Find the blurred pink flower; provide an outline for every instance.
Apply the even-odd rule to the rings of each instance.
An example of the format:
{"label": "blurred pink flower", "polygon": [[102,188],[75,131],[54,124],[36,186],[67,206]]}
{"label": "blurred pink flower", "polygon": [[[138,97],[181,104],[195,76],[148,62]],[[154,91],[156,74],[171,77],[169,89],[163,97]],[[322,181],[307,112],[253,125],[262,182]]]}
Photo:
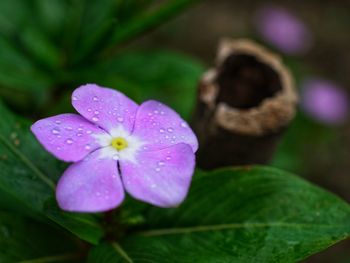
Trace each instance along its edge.
{"label": "blurred pink flower", "polygon": [[331,81],[319,78],[306,79],[302,84],[301,99],[302,109],[310,116],[317,120],[326,124],[338,124],[343,123],[347,119],[349,112],[349,100],[347,94],[344,89],[340,87],[335,83]]}
{"label": "blurred pink flower", "polygon": [[179,205],[185,198],[189,188],[195,165],[195,157],[194,153],[198,147],[197,139],[187,123],[174,111],[162,103],[150,100],[138,105],[123,94],[115,90],[98,86],[94,84],[87,84],[76,89],[72,95],[72,104],[79,114],[62,114],[39,120],[30,128],[45,149],[63,161],[74,162],[64,173],[57,184],[56,197],[59,205],[63,210],[79,212],[100,212],[112,209],[120,205],[124,198],[124,190],[137,199],[162,207],[171,207]]}
{"label": "blurred pink flower", "polygon": [[312,37],[310,32],[303,22],[296,16],[283,7],[268,5],[258,10],[255,19],[256,28],[263,38],[269,43],[287,54],[295,55],[307,52],[311,46],[312,42]]}

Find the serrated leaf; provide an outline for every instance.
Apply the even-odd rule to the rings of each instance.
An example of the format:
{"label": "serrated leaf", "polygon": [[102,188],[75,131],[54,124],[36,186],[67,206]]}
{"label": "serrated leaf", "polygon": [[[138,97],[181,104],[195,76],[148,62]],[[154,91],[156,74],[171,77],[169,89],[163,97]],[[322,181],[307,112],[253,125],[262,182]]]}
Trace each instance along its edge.
{"label": "serrated leaf", "polygon": [[181,263],[200,262],[204,263],[209,262],[296,262],[324,249],[350,236],[350,206],[338,197],[295,176],[277,169],[262,167],[247,168],[225,169],[203,174],[196,174],[189,196],[179,208],[171,209],[150,208],[145,210],[144,219],[147,224],[137,232],[124,238],[118,243],[100,245],[91,252],[89,262],[99,263],[120,262],[177,262]]}
{"label": "serrated leaf", "polygon": [[[103,234],[102,228],[97,222],[96,218],[90,215],[66,213],[58,209],[54,199],[55,182],[62,173],[65,167],[62,163],[56,160],[44,150],[43,150],[29,130],[29,123],[13,115],[0,103],[0,114],[1,118],[0,125],[0,194],[3,198],[0,200],[0,204],[17,211],[20,211],[25,214],[54,222],[70,231],[79,237],[92,243],[97,243],[100,238]],[[3,200],[7,200],[6,204]]]}

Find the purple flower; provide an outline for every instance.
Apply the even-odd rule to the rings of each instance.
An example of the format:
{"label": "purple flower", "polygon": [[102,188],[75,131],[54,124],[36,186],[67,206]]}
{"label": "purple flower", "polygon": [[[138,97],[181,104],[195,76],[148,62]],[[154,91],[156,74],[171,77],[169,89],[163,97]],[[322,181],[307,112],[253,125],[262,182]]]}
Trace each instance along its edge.
{"label": "purple flower", "polygon": [[195,157],[194,153],[198,147],[197,138],[184,120],[174,111],[162,103],[150,100],[138,105],[123,94],[115,90],[101,87],[94,84],[87,84],[76,89],[72,95],[72,105],[81,115],[68,113],[46,118],[38,121],[32,125],[31,130],[45,148],[59,159],[69,162],[74,162],[64,173],[57,185],[56,196],[59,205],[63,210],[81,212],[98,212],[110,210],[120,205],[124,198],[124,190],[137,199],[161,207],[171,207],[179,205],[187,195],[195,165]]}
{"label": "purple flower", "polygon": [[257,11],[255,22],[258,31],[265,40],[287,54],[301,54],[306,52],[310,48],[312,41],[311,33],[309,31],[303,23],[299,18],[295,16],[286,9],[282,7],[274,6],[266,6]]}
{"label": "purple flower", "polygon": [[322,79],[316,78],[312,78],[314,79],[309,79],[303,82],[302,87],[301,99],[302,107],[306,113],[315,119],[321,122],[328,124],[339,124],[343,122],[347,119],[349,111],[349,103],[347,95],[345,91],[336,84],[330,81]]}

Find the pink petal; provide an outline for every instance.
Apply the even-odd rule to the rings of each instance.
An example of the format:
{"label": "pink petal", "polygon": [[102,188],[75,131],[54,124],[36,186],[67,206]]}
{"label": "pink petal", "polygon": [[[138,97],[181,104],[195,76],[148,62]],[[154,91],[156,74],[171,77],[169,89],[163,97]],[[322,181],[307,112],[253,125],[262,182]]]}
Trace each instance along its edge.
{"label": "pink petal", "polygon": [[173,110],[167,106],[159,102],[150,100],[141,104],[137,112],[133,134],[141,138],[145,141],[145,145],[148,150],[156,150],[180,143],[185,143],[190,145],[195,153],[198,147],[197,138],[187,123]]}
{"label": "pink petal", "polygon": [[195,165],[195,157],[191,147],[186,144],[181,143],[158,151],[146,151],[140,152],[137,158],[138,163],[124,161],[120,161],[120,165],[123,183],[126,190],[130,195],[137,199],[162,207],[173,207],[179,205],[185,198],[188,192]]}
{"label": "pink petal", "polygon": [[82,161],[71,165],[64,173],[59,182],[56,191],[56,196],[59,206],[64,210],[78,212],[101,212],[110,210],[120,205],[124,198],[124,192],[117,166],[117,162],[112,159],[101,159],[99,158],[101,150],[97,150]]}
{"label": "pink petal", "polygon": [[44,147],[45,149],[54,155],[59,159],[69,162],[75,162],[82,159],[92,151],[100,147],[93,135],[105,133],[102,129],[91,123],[82,117],[76,114],[62,114],[40,120],[34,123],[31,127],[32,132]]}
{"label": "pink petal", "polygon": [[115,90],[98,86],[94,84],[87,84],[76,89],[72,95],[72,103],[75,109],[83,116],[87,119],[108,131],[121,125],[128,131],[132,130],[138,105],[123,94]]}

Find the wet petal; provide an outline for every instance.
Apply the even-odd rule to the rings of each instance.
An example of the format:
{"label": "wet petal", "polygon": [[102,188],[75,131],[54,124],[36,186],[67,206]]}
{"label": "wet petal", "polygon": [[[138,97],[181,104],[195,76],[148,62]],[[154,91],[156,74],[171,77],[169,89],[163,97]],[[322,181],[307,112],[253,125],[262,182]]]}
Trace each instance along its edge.
{"label": "wet petal", "polygon": [[100,147],[94,136],[100,134],[105,134],[105,131],[104,131],[95,125],[89,122],[84,118],[76,114],[63,114],[39,120],[32,125],[31,129],[34,134],[47,151],[48,151],[54,155],[59,159],[69,162],[75,162],[82,159],[92,151]]}
{"label": "wet petal", "polygon": [[162,207],[173,207],[179,205],[187,195],[194,169],[195,165],[195,157],[191,147],[186,144],[181,143],[158,151],[146,151],[140,152],[137,158],[137,163],[121,160],[120,165],[123,183],[126,190],[130,195],[137,199]]}
{"label": "wet petal", "polygon": [[110,210],[120,205],[124,198],[124,192],[118,170],[116,161],[107,158],[101,159],[101,150],[97,150],[82,161],[71,165],[64,173],[59,182],[56,191],[56,196],[59,206],[64,210],[78,212],[101,212]]}
{"label": "wet petal", "polygon": [[138,106],[137,104],[123,94],[115,90],[107,88],[100,87],[94,84],[88,84],[78,88],[73,92],[72,99],[72,104],[79,113],[87,119],[109,132],[114,128],[118,128],[121,124],[128,132],[132,130],[134,124],[135,116]]}
{"label": "wet petal", "polygon": [[185,143],[190,145],[195,153],[198,147],[197,138],[187,123],[173,110],[167,106],[159,102],[150,100],[141,104],[137,112],[133,134],[134,135],[139,137],[146,142],[145,147],[149,150],[156,150],[180,143]]}

